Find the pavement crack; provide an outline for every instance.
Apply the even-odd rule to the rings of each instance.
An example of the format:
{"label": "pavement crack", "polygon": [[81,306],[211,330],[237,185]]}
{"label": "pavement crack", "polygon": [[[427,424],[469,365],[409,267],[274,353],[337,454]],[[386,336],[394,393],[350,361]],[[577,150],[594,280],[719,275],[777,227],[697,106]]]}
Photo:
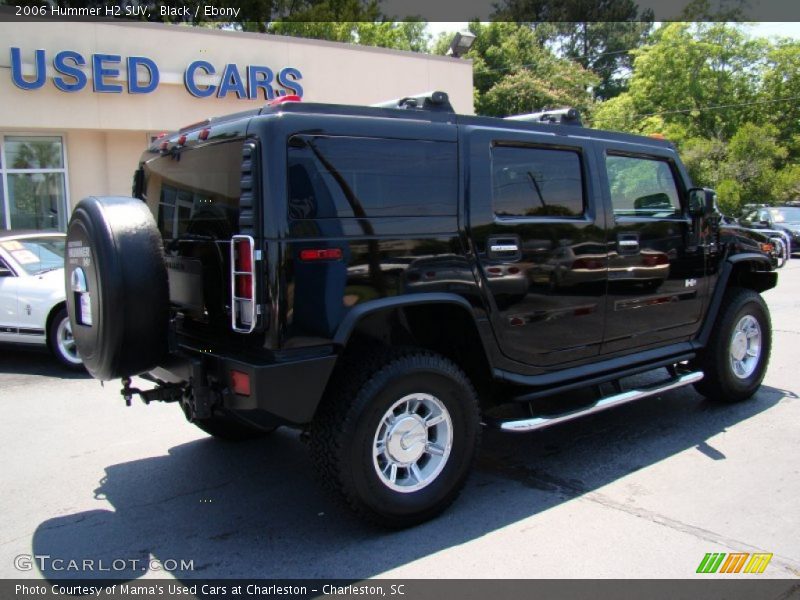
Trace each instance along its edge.
{"label": "pavement crack", "polygon": [[[695,526],[653,511],[616,501],[596,491],[589,491],[583,483],[578,480],[567,480],[519,465],[501,464],[486,457],[478,461],[478,467],[482,470],[517,482],[537,490],[557,494],[568,500],[588,501],[656,524],[738,552],[762,553],[769,551],[701,527]],[[794,560],[774,554],[770,564],[778,566],[793,575],[797,575],[800,563]]]}

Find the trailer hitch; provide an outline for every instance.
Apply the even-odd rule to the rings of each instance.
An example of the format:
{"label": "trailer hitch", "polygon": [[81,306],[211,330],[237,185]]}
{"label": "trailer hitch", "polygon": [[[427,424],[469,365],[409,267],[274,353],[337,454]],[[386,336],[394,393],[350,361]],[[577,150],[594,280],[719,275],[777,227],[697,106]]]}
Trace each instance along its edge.
{"label": "trailer hitch", "polygon": [[142,390],[131,386],[131,379],[127,377],[122,379],[122,386],[121,394],[125,400],[126,406],[130,407],[132,403],[132,399],[134,395],[138,395],[147,406],[151,401],[178,402],[183,398],[185,390],[183,385],[174,383],[169,383],[158,380],[154,380],[158,387],[147,390]]}

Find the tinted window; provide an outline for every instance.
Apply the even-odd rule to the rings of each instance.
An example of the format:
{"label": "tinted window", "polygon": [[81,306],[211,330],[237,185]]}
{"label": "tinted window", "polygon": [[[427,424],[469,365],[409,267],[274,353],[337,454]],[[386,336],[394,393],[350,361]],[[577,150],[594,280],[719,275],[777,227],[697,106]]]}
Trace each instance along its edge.
{"label": "tinted window", "polygon": [[288,152],[288,204],[290,217],[297,219],[316,219],[338,217],[374,217],[452,215],[457,212],[457,166],[456,147],[455,143],[407,140],[313,136],[295,136],[290,140]]}
{"label": "tinted window", "polygon": [[188,233],[225,239],[238,232],[239,205],[243,140],[213,144],[151,159],[143,164],[144,178],[141,195],[157,218],[158,226],[164,238],[173,239]]}
{"label": "tinted window", "polygon": [[608,155],[606,159],[606,165],[610,187],[610,194],[615,215],[665,217],[673,216],[681,212],[678,190],[669,163],[663,160],[633,157]]}
{"label": "tinted window", "polygon": [[577,152],[565,150],[497,146],[492,151],[493,208],[496,216],[579,216],[583,214],[584,204],[580,157]]}

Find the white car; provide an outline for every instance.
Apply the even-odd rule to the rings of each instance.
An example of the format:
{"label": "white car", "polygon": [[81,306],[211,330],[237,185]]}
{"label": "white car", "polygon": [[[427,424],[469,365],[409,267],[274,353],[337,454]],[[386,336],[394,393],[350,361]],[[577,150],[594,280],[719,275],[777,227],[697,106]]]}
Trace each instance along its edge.
{"label": "white car", "polygon": [[65,305],[65,277],[64,272],[65,234],[53,232],[29,232],[7,231],[0,233],[0,342],[7,342],[46,345],[65,366],[75,369],[82,368],[82,361],[77,351]]}

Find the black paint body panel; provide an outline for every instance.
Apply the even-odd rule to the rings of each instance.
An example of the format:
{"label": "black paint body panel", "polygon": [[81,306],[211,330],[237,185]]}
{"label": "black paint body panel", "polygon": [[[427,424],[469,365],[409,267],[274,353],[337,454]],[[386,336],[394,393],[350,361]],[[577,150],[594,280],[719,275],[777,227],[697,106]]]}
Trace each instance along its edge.
{"label": "black paint body panel", "polygon": [[[669,142],[573,127],[414,111],[289,104],[225,124],[233,134],[256,143],[259,164],[252,167],[260,197],[252,231],[259,252],[256,281],[261,314],[253,334],[230,333],[224,293],[217,302],[218,315],[197,316],[199,288],[196,274],[227,273],[228,241],[184,240],[173,246],[172,267],[184,270],[171,281],[178,310],[175,327],[181,344],[214,356],[223,374],[231,367],[249,372],[256,390],[251,398],[226,395],[226,407],[236,410],[263,410],[298,425],[311,421],[338,354],[363,316],[404,306],[441,303],[470,316],[496,379],[534,388],[597,376],[592,365],[625,365],[627,356],[640,354],[664,361],[660,347],[671,356],[684,356],[702,345],[701,325],[714,321],[718,288],[725,285],[735,255],[753,251],[753,243],[719,227],[713,218],[690,218],[684,198],[692,183]],[[492,148],[500,145],[557,149],[579,155],[584,210],[580,215],[506,217],[493,212]],[[374,216],[360,205],[373,201],[381,183],[366,172],[351,171],[346,177],[320,167],[328,165],[327,147],[342,137],[358,150],[357,140],[380,140],[403,149],[425,142],[449,156],[437,175],[453,183],[445,192],[433,185],[429,196],[418,190],[395,207],[383,205]],[[614,216],[604,161],[608,151],[667,160],[678,187],[682,205],[671,218]],[[406,213],[402,202],[419,202],[423,215]],[[764,272],[772,268],[756,254],[747,254]],[[311,260],[302,257],[321,252],[330,258]],[[636,241],[635,252],[622,249],[625,242]],[[220,252],[202,251],[211,242]],[[187,148],[196,148],[190,130]],[[504,254],[492,247],[515,247]],[[408,169],[411,179],[420,171]]]}

